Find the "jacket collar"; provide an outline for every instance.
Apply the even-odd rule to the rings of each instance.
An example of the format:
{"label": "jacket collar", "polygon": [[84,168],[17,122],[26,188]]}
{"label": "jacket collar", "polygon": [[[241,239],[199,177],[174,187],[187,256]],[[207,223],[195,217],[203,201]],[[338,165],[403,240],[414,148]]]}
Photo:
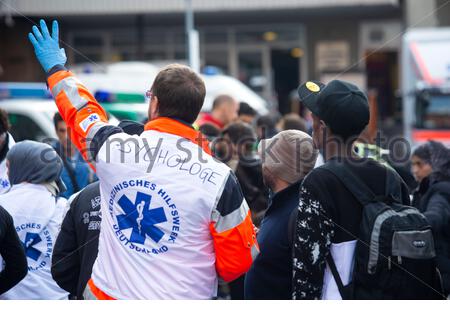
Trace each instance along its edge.
{"label": "jacket collar", "polygon": [[208,144],[208,140],[198,131],[197,131],[191,126],[181,121],[172,118],[164,117],[160,117],[150,121],[145,125],[144,130],[153,130],[170,134],[176,135],[189,140],[203,149],[207,154],[211,155],[211,151]]}
{"label": "jacket collar", "polygon": [[429,177],[426,177],[421,180],[423,181],[421,181],[413,192],[415,194],[425,194],[428,190],[430,185],[430,181]]}
{"label": "jacket collar", "polygon": [[279,207],[281,207],[288,203],[290,199],[294,196],[298,196],[300,192],[300,185],[302,180],[299,181],[274,194],[273,196],[270,200],[270,206],[268,209],[266,214]]}

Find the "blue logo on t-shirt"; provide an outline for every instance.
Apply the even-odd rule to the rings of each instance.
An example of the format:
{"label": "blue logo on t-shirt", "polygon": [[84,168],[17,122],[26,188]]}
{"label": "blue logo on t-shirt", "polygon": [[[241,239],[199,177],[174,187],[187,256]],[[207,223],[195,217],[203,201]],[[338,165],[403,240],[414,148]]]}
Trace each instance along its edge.
{"label": "blue logo on t-shirt", "polygon": [[25,237],[25,241],[23,243],[24,248],[27,256],[28,257],[36,261],[37,261],[42,253],[42,252],[34,247],[34,246],[42,241],[41,237],[36,233],[27,232]]}
{"label": "blue logo on t-shirt", "polygon": [[152,196],[138,191],[136,197],[134,204],[126,195],[122,195],[117,202],[125,214],[117,215],[119,230],[132,229],[131,235],[129,241],[135,243],[144,244],[147,235],[149,237],[157,244],[164,235],[164,232],[154,225],[168,221],[163,208],[161,207],[150,209],[150,207]]}
{"label": "blue logo on t-shirt", "polygon": [[114,233],[120,242],[129,249],[139,254],[154,255],[164,254],[169,251],[170,247],[176,244],[179,235],[181,231],[181,218],[174,200],[168,192],[154,183],[143,179],[129,179],[116,184],[112,188],[108,202],[108,209],[109,213],[113,219],[113,226]]}

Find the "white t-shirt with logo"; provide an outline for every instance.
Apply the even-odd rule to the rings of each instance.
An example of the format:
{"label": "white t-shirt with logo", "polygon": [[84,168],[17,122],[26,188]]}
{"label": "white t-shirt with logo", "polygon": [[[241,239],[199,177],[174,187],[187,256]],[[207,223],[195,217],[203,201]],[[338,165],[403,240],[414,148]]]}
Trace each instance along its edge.
{"label": "white t-shirt with logo", "polygon": [[[117,299],[209,299],[216,295],[217,287],[217,276],[215,266],[215,250],[210,228],[212,216],[224,183],[230,173],[230,169],[201,150],[196,144],[172,134],[150,130],[145,132],[140,136],[130,136],[123,133],[114,134],[102,145],[96,160],[96,168],[100,183],[102,217],[98,256],[93,268],[92,279],[95,285],[105,293]],[[114,141],[127,141],[131,138],[136,139],[123,144]]]}
{"label": "white t-shirt with logo", "polygon": [[[67,200],[63,198],[56,199],[48,190],[45,186],[41,185],[26,183],[22,183],[13,186],[10,191],[0,196],[0,204],[13,218],[15,227],[19,237],[24,245],[27,258],[28,270],[27,276],[11,289],[2,295],[0,295],[0,299],[46,299],[51,300],[68,298],[68,293],[59,287],[53,279],[51,275],[51,261],[54,244],[58,235],[66,207]],[[0,257],[0,265],[4,264]]]}

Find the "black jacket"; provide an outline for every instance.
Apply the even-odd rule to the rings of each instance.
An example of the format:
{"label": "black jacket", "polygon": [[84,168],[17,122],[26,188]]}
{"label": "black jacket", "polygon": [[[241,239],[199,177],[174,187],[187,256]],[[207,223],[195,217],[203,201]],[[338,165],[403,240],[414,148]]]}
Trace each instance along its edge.
{"label": "black jacket", "polygon": [[92,268],[98,253],[98,240],[100,229],[101,218],[100,209],[100,198],[99,183],[96,182],[89,185],[76,195],[70,203],[70,207],[63,221],[60,232],[56,241],[52,258],[52,265],[51,272],[54,279],[59,286],[70,293],[72,299],[82,299],[82,295],[86,285],[91,276]]}
{"label": "black jacket", "polygon": [[0,254],[5,263],[4,268],[0,264],[0,294],[4,293],[20,282],[26,275],[28,271],[27,266],[27,260],[23,246],[17,234],[14,226],[13,219],[10,215],[4,208],[0,206]]}
{"label": "black jacket", "polygon": [[437,264],[442,276],[444,287],[446,294],[450,294],[450,181],[434,181],[431,179],[426,178],[421,183],[414,193],[413,204],[417,208],[424,214],[432,227],[435,240],[435,244],[437,255]]}
{"label": "black jacket", "polygon": [[268,205],[268,191],[263,182],[262,165],[261,159],[256,157],[253,159],[244,161],[240,160],[236,168],[235,173],[247,202],[252,213],[252,219],[254,224],[259,227],[265,211]]}
{"label": "black jacket", "polygon": [[275,194],[261,224],[257,237],[260,248],[260,253],[256,258],[252,266],[246,275],[245,282],[245,299],[291,299],[292,293],[292,247],[290,239],[288,235],[290,215],[297,209],[299,202],[299,190],[300,182],[298,182]]}

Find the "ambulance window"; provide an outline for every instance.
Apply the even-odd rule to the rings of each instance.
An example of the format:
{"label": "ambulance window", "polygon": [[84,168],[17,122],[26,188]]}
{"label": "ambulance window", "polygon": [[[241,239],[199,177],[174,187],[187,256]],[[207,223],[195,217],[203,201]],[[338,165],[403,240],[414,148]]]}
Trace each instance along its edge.
{"label": "ambulance window", "polygon": [[431,129],[450,129],[450,95],[446,94],[429,94],[425,93],[420,95],[417,100],[416,119],[416,125],[418,128]]}
{"label": "ambulance window", "polygon": [[16,142],[17,141],[27,140],[41,141],[45,138],[45,134],[42,130],[36,123],[35,121],[26,115],[13,113],[9,113],[9,119],[11,126],[10,132]]}

